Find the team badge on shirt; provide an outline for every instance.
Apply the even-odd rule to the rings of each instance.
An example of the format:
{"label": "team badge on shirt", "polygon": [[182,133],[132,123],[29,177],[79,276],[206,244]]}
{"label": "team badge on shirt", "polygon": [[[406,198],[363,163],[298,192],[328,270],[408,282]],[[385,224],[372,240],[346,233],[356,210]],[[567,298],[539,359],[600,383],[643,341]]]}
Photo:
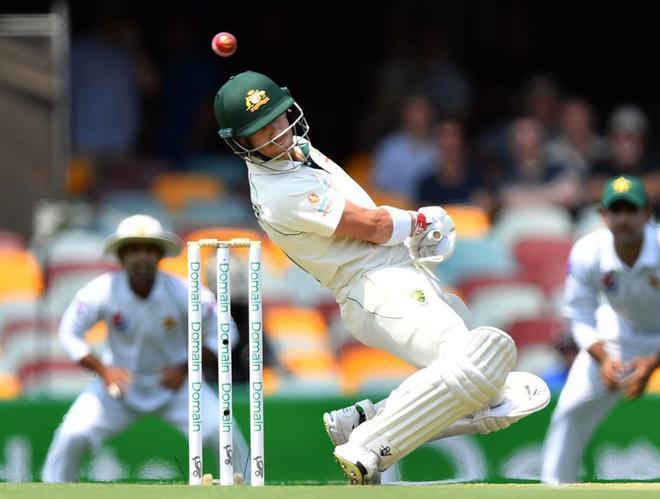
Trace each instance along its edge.
{"label": "team badge on shirt", "polygon": [[166,316],[163,321],[163,325],[166,330],[171,330],[175,327],[177,323],[176,319],[172,316]]}
{"label": "team badge on shirt", "polygon": [[649,278],[649,283],[651,287],[655,289],[659,289],[660,287],[660,279],[658,276],[654,275],[650,275]]}
{"label": "team badge on shirt", "polygon": [[428,303],[425,294],[422,289],[418,289],[411,292],[410,295],[413,299],[419,302],[424,306],[428,305]]}
{"label": "team badge on shirt", "polygon": [[616,280],[616,276],[614,272],[610,272],[603,275],[602,279],[602,283],[603,287],[606,292],[612,292],[616,289],[618,284]]}
{"label": "team badge on shirt", "polygon": [[126,320],[125,319],[120,312],[117,312],[112,315],[111,322],[112,326],[116,329],[120,331],[122,331],[126,330],[127,326]]}
{"label": "team badge on shirt", "polygon": [[262,106],[269,102],[270,99],[267,95],[265,91],[252,89],[247,92],[245,99],[246,110],[251,112],[255,112]]}
{"label": "team badge on shirt", "polygon": [[326,194],[322,197],[317,194],[313,192],[307,193],[307,199],[310,204],[320,213],[324,216],[331,212],[333,207],[332,201]]}

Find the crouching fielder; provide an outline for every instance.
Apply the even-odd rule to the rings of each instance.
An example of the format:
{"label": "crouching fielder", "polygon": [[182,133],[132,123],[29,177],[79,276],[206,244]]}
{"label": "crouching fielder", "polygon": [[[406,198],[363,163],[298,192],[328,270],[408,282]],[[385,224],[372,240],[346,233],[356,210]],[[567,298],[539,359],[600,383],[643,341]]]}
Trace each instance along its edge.
{"label": "crouching fielder", "polygon": [[[310,144],[304,112],[287,91],[264,75],[249,71],[231,78],[220,89],[213,104],[221,136],[235,153],[246,161],[254,211],[264,232],[297,264],[333,292],[348,330],[362,343],[388,351],[420,369],[393,392],[386,402],[366,416],[353,408],[352,415],[358,414],[356,423],[342,427],[341,438],[335,439],[335,457],[354,483],[372,483],[382,471],[430,439],[440,436],[463,417],[489,410],[490,405],[502,405],[507,378],[516,358],[516,348],[509,335],[493,327],[482,327],[470,331],[434,281],[415,261],[439,260],[450,256],[454,245],[453,223],[445,211],[437,206],[408,211],[388,206],[377,206],[366,192],[342,169]],[[509,420],[487,420],[476,416],[467,422],[485,430],[510,424]],[[531,412],[547,404],[548,390],[539,379],[541,396],[533,399]],[[524,411],[512,414],[508,404],[504,417],[522,417]],[[333,414],[351,413],[351,409]]]}
{"label": "crouching fielder", "polygon": [[601,213],[606,226],[580,239],[573,247],[570,258],[570,267],[565,290],[565,315],[572,321],[572,332],[580,350],[572,366],[554,412],[545,442],[542,475],[542,482],[553,484],[577,482],[580,477],[580,466],[583,453],[594,431],[622,396],[632,400],[642,394],[653,371],[660,363],[660,231],[656,225],[649,223],[651,212],[647,195],[640,179],[632,176],[621,176],[608,180],[603,191]]}
{"label": "crouching fielder", "polygon": [[[122,267],[120,271],[106,273],[93,280],[79,291],[65,313],[59,329],[59,337],[70,356],[81,365],[97,374],[97,378],[75,401],[57,430],[48,452],[42,474],[43,482],[77,482],[81,458],[86,451],[99,447],[105,439],[123,430],[146,414],[157,415],[187,435],[188,428],[187,363],[187,283],[183,279],[158,271],[157,265],[162,256],[179,254],[181,241],[174,234],[164,231],[158,221],[146,215],[136,215],[122,220],[115,233],[106,240],[106,252],[118,255]],[[217,394],[205,382],[202,388],[202,412],[204,444],[218,451],[219,431],[218,423],[219,405]],[[204,338],[204,355],[217,355],[217,325],[213,294],[203,287],[202,298]],[[108,355],[99,359],[84,338],[84,333],[99,321],[106,322],[108,329]],[[233,451],[235,462],[242,466],[247,462],[247,448],[241,433],[235,430]]]}

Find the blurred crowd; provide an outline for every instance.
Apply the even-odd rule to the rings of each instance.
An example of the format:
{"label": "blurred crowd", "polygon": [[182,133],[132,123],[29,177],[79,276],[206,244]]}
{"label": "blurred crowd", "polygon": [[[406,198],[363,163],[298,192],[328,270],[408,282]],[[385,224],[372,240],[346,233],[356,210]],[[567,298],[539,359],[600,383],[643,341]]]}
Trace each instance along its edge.
{"label": "blurred crowd", "polygon": [[[441,29],[426,28],[415,47],[395,43],[388,58],[375,67],[363,109],[359,109],[352,153],[370,154],[369,174],[375,188],[405,197],[411,204],[462,203],[475,204],[494,216],[502,206],[544,202],[563,206],[575,214],[598,199],[604,179],[623,172],[643,177],[656,213],[660,206],[660,171],[656,152],[652,148],[649,118],[635,103],[624,102],[612,109],[594,109],[588,96],[578,96],[563,88],[551,74],[532,75],[522,83],[506,114],[492,122],[477,122],[479,99],[468,72],[452,60]],[[143,168],[156,163],[156,170],[187,169],[201,155],[225,153],[224,145],[218,140],[210,103],[219,84],[226,77],[212,52],[201,45],[196,18],[185,15],[168,19],[164,28],[162,57],[151,56],[145,46],[139,26],[124,11],[101,7],[87,27],[72,38],[72,135],[74,156],[70,187],[75,193],[97,195],[129,179],[117,179],[115,167],[138,155],[150,157]],[[352,164],[350,151],[345,163]]]}

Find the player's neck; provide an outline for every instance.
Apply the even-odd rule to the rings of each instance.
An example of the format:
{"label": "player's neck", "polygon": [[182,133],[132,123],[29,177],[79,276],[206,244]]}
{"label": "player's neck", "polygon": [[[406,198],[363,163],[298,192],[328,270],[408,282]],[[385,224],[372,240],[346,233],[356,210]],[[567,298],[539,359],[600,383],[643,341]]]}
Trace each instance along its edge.
{"label": "player's neck", "polygon": [[152,280],[139,280],[131,279],[129,280],[130,286],[133,292],[139,297],[144,299],[148,298],[149,295],[154,286],[155,278],[150,279]]}
{"label": "player's neck", "polygon": [[639,257],[642,248],[643,240],[643,238],[636,242],[626,243],[621,243],[615,244],[615,249],[618,256],[621,261],[627,265],[632,268]]}

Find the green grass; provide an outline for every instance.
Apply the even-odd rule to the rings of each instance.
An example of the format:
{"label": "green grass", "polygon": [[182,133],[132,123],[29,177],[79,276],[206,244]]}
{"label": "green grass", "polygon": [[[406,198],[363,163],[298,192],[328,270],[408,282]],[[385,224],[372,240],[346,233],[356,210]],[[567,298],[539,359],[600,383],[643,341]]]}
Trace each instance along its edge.
{"label": "green grass", "polygon": [[290,485],[258,487],[238,486],[229,488],[211,487],[191,487],[186,485],[162,484],[76,484],[55,485],[35,483],[31,484],[0,484],[0,498],[5,499],[143,499],[233,498],[298,499],[345,499],[358,498],[381,499],[431,498],[472,499],[531,499],[535,498],[590,499],[648,498],[660,496],[660,483],[614,483],[584,484],[572,486],[548,487],[536,484],[460,484],[405,486],[378,486],[364,487],[341,485],[320,486],[306,485]]}

